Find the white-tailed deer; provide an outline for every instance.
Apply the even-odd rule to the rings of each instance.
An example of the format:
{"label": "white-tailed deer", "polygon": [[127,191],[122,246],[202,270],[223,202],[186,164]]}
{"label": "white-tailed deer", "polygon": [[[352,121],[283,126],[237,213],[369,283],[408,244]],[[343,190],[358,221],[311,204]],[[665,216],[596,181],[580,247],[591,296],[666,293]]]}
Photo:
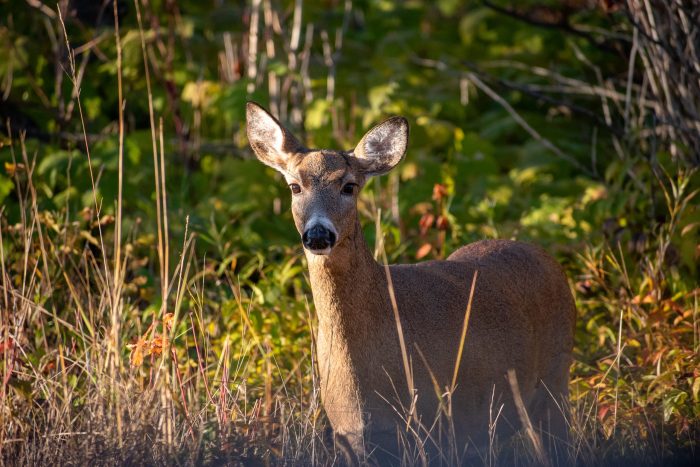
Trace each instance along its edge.
{"label": "white-tailed deer", "polygon": [[[500,424],[512,430],[520,427],[506,373],[514,369],[523,403],[535,427],[563,438],[567,437],[566,405],[559,403],[567,398],[575,316],[574,302],[565,275],[557,262],[539,247],[514,241],[486,240],[463,246],[446,260],[388,266],[413,378],[417,413],[429,423],[439,410],[434,381],[441,390],[451,387],[473,276],[478,274],[457,383],[451,396],[453,422],[459,443],[482,442],[487,434],[490,409],[504,403]],[[392,404],[398,396],[403,407],[410,407],[403,357],[385,267],[374,260],[364,240],[356,206],[358,193],[369,177],[387,173],[403,159],[408,144],[408,124],[405,118],[393,117],[369,130],[352,151],[318,150],[307,149],[271,115],[255,103],[247,103],[247,133],[251,147],[261,162],[281,172],[292,190],[292,214],[305,249],[318,322],[317,349],[322,401],[336,436],[343,438],[356,454],[363,456],[369,443],[394,444],[399,420]]]}

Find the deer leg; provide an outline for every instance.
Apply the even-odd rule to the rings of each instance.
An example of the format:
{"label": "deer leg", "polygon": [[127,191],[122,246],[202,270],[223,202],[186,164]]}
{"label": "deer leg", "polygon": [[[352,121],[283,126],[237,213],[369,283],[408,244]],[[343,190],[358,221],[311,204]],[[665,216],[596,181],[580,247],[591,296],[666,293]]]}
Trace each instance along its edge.
{"label": "deer leg", "polygon": [[551,462],[555,465],[566,465],[568,461],[569,431],[570,424],[569,419],[568,383],[571,358],[570,354],[560,354],[552,359],[547,375],[539,383],[530,406],[533,424],[540,434],[544,447],[548,450]]}

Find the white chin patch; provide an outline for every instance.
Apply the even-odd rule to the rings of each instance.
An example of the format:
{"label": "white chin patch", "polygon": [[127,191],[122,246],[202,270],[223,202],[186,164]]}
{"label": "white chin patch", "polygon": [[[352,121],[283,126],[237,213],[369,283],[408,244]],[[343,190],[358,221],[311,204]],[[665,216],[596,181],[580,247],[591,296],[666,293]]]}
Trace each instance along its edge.
{"label": "white chin patch", "polygon": [[307,249],[307,251],[315,255],[323,256],[328,255],[330,254],[331,250],[330,246],[326,248],[321,250],[317,249],[313,250],[314,249]]}

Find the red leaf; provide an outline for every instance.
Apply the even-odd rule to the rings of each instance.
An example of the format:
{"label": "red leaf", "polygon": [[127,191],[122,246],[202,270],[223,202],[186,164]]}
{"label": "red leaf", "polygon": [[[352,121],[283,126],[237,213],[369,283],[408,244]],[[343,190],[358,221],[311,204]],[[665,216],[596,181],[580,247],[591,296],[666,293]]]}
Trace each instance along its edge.
{"label": "red leaf", "polygon": [[432,199],[436,201],[440,201],[442,198],[446,197],[448,193],[447,188],[445,185],[439,184],[435,184],[433,190]]}
{"label": "red leaf", "polygon": [[430,213],[425,213],[421,218],[419,222],[420,233],[423,237],[432,226],[435,220],[435,216]]}

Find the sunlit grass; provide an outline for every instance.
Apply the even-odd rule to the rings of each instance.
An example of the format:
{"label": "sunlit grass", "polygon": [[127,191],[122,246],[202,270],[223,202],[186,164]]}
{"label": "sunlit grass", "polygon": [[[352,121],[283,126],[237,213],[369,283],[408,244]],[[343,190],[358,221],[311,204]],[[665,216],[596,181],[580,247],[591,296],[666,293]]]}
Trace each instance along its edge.
{"label": "sunlit grass", "polygon": [[[284,249],[273,256],[285,258],[283,265],[265,256],[253,256],[241,265],[229,258],[212,259],[196,256],[196,235],[188,235],[185,244],[169,243],[174,261],[166,300],[149,302],[141,297],[157,296],[160,286],[148,278],[157,271],[153,247],[128,231],[123,246],[123,282],[116,298],[121,301],[116,353],[110,350],[115,338],[112,323],[112,283],[103,259],[111,266],[113,250],[103,248],[113,236],[114,220],[91,214],[66,218],[66,213],[39,212],[31,161],[21,140],[15,142],[27,168],[14,173],[23,210],[22,222],[12,226],[2,217],[3,357],[2,439],[4,460],[19,464],[49,457],[58,460],[110,459],[115,462],[194,463],[261,459],[284,463],[331,463],[343,458],[331,441],[319,398],[312,335],[314,317],[298,248]],[[694,448],[697,435],[698,292],[659,282],[649,278],[654,265],[641,269],[625,264],[619,251],[599,247],[586,250],[567,268],[578,296],[579,322],[572,382],[572,436],[569,456],[584,465],[629,458],[657,462]],[[537,463],[527,436],[519,441],[492,440],[490,448],[471,462],[493,465],[516,458],[523,464]],[[429,452],[421,449],[440,437],[420,428],[403,440],[406,464],[424,463]],[[441,458],[460,459],[458,446]],[[423,427],[437,426],[422,419]]]}

